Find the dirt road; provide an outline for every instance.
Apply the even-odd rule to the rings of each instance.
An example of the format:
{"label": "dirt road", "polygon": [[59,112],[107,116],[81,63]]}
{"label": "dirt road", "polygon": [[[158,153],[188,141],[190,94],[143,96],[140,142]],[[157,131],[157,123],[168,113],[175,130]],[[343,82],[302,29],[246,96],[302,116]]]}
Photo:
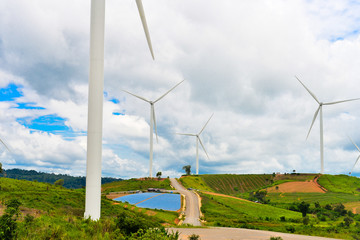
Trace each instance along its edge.
{"label": "dirt road", "polygon": [[199,235],[201,240],[261,240],[268,240],[272,237],[280,237],[284,240],[330,240],[333,238],[328,238],[308,236],[292,234],[274,232],[257,230],[246,229],[234,228],[222,228],[169,228],[170,232],[173,231],[175,232],[179,230],[180,236],[179,240],[187,240],[189,235],[195,234]]}
{"label": "dirt road", "polygon": [[172,178],[170,180],[172,185],[177,191],[185,196],[186,203],[185,216],[184,224],[190,224],[194,226],[201,226],[201,223],[199,219],[200,215],[199,202],[199,200],[196,194],[184,188],[176,179]]}

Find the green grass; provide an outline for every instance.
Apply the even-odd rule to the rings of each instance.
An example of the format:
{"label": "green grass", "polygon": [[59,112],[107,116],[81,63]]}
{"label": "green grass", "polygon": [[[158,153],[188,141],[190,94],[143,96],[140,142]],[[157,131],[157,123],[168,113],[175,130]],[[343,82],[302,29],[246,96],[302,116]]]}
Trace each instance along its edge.
{"label": "green grass", "polygon": [[334,204],[352,202],[360,201],[360,197],[352,194],[327,192],[328,193],[268,193],[267,198],[270,199],[270,203],[271,205],[283,208],[288,208],[292,203],[304,201],[311,204],[318,202],[323,206],[327,204],[334,205]]}
{"label": "green grass", "polygon": [[282,216],[285,216],[286,218],[290,218],[294,219],[301,218],[301,214],[300,213],[278,208],[265,204],[256,203],[248,201],[231,198],[226,197],[209,195],[204,194],[207,198],[214,199],[219,203],[225,206],[238,214],[244,215],[249,217],[253,219],[266,218],[266,217],[271,218],[278,219]]}
{"label": "green grass", "polygon": [[301,213],[275,207],[265,204],[259,204],[225,197],[201,194],[202,200],[202,211],[204,214],[207,226],[238,227],[244,228],[265,230],[281,232],[289,232],[299,234],[345,239],[353,239],[352,236],[356,236],[358,233],[358,225],[352,224],[352,227],[345,227],[341,226],[343,218],[333,221],[320,222],[315,215],[309,214],[310,222],[309,226],[302,223],[302,217]]}
{"label": "green grass", "polygon": [[132,179],[120,181],[113,182],[105,184],[102,185],[103,193],[106,194],[113,192],[129,191],[134,190],[146,190],[149,188],[161,188],[170,190],[171,189],[170,184],[170,180],[167,178],[160,180],[156,178],[150,179],[151,178],[146,178],[144,179]]}
{"label": "green grass", "polygon": [[207,185],[203,180],[202,176],[192,175],[190,176],[184,176],[179,179],[183,186],[187,188],[191,188],[196,189],[203,191],[215,192],[214,191],[214,190]]}
{"label": "green grass", "polygon": [[360,193],[360,179],[356,177],[344,175],[323,175],[318,179],[318,183],[331,192],[343,193],[358,194]]}

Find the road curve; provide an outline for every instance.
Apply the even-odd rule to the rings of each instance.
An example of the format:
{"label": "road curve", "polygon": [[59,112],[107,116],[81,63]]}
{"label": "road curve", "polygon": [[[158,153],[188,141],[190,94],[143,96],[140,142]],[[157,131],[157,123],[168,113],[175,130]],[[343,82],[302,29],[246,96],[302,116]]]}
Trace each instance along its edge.
{"label": "road curve", "polygon": [[190,224],[194,226],[201,226],[200,217],[199,200],[197,195],[193,192],[188,190],[181,185],[176,179],[172,178],[170,180],[173,187],[180,193],[184,195],[185,195],[186,206],[185,213],[185,219],[183,223],[186,224]]}

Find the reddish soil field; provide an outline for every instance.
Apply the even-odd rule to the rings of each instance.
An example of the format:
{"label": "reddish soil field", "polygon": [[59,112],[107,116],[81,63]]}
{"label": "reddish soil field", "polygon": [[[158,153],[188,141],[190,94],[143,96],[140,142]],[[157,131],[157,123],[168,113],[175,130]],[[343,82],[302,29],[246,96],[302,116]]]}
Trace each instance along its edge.
{"label": "reddish soil field", "polygon": [[325,193],[326,191],[317,184],[316,179],[315,181],[299,182],[288,182],[278,185],[278,189],[276,189],[276,186],[272,187],[267,189],[268,192],[279,192],[284,193],[303,192],[314,192]]}

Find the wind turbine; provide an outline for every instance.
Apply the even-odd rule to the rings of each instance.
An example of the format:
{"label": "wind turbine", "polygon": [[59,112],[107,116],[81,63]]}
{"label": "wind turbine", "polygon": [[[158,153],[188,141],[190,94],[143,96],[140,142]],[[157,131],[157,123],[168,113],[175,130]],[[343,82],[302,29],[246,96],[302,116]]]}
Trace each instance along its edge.
{"label": "wind turbine", "polygon": [[209,159],[208,153],[207,153],[203,144],[200,138],[200,135],[204,130],[211,118],[212,118],[213,114],[212,114],[208,121],[205,124],[201,130],[198,134],[186,133],[175,133],[179,135],[194,136],[196,137],[196,175],[200,174],[199,173],[199,163],[198,148],[199,142],[202,147],[208,158]]}
{"label": "wind turbine", "polygon": [[[360,155],[359,155],[356,160],[356,161],[351,170],[349,174],[350,176],[355,166],[360,158]],[[359,148],[353,140],[349,137],[350,140],[357,149],[360,153],[360,149]]]}
{"label": "wind turbine", "polygon": [[11,153],[10,149],[8,147],[2,139],[0,137],[0,143]]}
{"label": "wind turbine", "polygon": [[323,105],[331,105],[346,102],[350,101],[359,100],[360,98],[345,100],[333,102],[329,102],[323,103],[325,102],[320,102],[314,94],[295,76],[297,79],[303,86],[308,92],[315,100],[319,105],[314,115],[310,128],[306,138],[307,139],[309,135],[313,125],[316,119],[319,112],[320,112],[320,148],[321,168],[321,174],[325,173],[324,172],[324,155],[323,136],[323,118],[322,109]]}
{"label": "wind turbine", "polygon": [[[88,117],[87,146],[86,180],[86,189],[85,210],[84,217],[94,220],[98,220],[100,218],[101,208],[101,173],[102,151],[102,130],[103,108],[103,96],[104,74],[104,40],[105,18],[105,0],[91,0],[90,42],[90,61],[89,84]],[[136,2],[144,30],[149,48],[153,59],[154,57],[149,33],[141,0],[136,0]]]}
{"label": "wind turbine", "polygon": [[125,92],[144,101],[149,103],[150,105],[150,152],[149,156],[150,160],[149,175],[151,179],[153,175],[152,175],[153,155],[153,131],[155,126],[155,130],[157,142],[158,142],[158,138],[157,129],[156,123],[155,110],[154,106],[156,102],[157,102],[167,95],[170,92],[183,82],[184,80],[177,84],[160,97],[154,101],[151,101],[145,98],[134,94],[125,90],[122,90]]}

